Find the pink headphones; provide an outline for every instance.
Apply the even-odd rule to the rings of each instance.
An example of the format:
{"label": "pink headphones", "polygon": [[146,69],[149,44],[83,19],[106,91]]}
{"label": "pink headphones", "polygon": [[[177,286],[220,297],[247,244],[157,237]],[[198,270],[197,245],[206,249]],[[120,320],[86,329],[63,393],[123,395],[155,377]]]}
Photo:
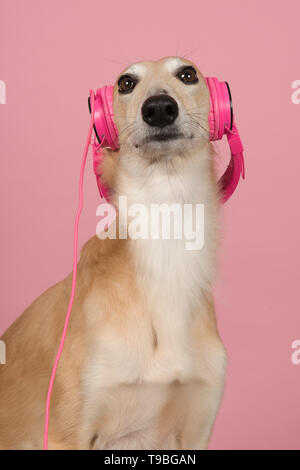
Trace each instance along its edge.
{"label": "pink headphones", "polygon": [[[226,134],[231,152],[231,160],[225,172],[219,181],[223,203],[229,198],[235,190],[240,178],[240,174],[244,178],[244,168],[243,147],[234,119],[231,95],[229,86],[227,82],[220,82],[217,78],[209,77],[206,80],[210,95],[211,106],[209,117],[210,141],[220,140]],[[96,91],[96,95],[94,95],[94,130],[99,143],[95,143],[93,147],[93,153],[94,171],[96,175],[98,186],[101,196],[106,196],[106,190],[101,181],[101,176],[98,169],[101,158],[100,146],[108,147],[114,150],[119,150],[118,135],[118,131],[114,123],[113,102],[113,86],[105,86]],[[90,97],[89,99],[89,108],[90,106]],[[90,94],[94,93],[90,90]]]}

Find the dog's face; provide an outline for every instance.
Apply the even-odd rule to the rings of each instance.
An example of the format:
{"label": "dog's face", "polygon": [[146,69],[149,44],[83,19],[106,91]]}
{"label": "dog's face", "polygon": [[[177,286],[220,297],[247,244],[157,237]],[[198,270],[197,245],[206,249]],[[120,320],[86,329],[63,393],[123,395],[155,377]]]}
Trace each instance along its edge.
{"label": "dog's face", "polygon": [[208,117],[210,106],[209,94],[204,77],[193,63],[187,60],[176,57],[169,57],[156,61],[147,61],[134,64],[122,72],[116,82],[114,89],[114,117],[119,133],[119,141],[121,149],[133,151],[146,158],[156,158],[172,154],[172,150],[179,146],[187,150],[202,140],[208,141]]}

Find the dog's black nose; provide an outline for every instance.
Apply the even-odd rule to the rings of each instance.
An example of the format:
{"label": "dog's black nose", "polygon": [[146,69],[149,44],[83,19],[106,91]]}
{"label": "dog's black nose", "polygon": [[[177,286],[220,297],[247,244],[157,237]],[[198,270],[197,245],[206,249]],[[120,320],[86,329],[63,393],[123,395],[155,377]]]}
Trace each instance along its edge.
{"label": "dog's black nose", "polygon": [[141,110],[143,119],[148,125],[162,128],[173,123],[176,119],[178,115],[178,106],[175,100],[171,97],[167,95],[163,94],[152,96],[146,99],[142,106]]}

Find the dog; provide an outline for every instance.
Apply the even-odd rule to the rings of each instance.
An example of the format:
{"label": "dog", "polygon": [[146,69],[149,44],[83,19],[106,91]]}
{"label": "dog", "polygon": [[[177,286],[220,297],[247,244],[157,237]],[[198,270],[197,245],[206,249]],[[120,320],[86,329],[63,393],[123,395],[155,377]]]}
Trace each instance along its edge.
{"label": "dog", "polygon": [[[110,200],[117,208],[119,195],[126,195],[128,204],[140,204],[148,208],[152,204],[203,204],[205,209],[204,244],[201,250],[187,250],[183,239],[151,239],[95,236],[84,245],[78,265],[76,293],[64,349],[57,372],[51,401],[48,449],[207,449],[222,396],[226,372],[226,351],[218,334],[212,290],[219,244],[219,219],[220,197],[213,161],[214,153],[209,137],[208,117],[210,106],[209,92],[204,78],[197,66],[185,58],[168,57],[159,60],[135,63],[121,73],[113,88],[113,105],[115,121],[119,134],[119,151],[105,150],[101,165],[102,181],[109,188]],[[72,274],[47,290],[11,325],[2,337],[7,347],[7,365],[0,367],[0,449],[42,449],[45,403],[50,375],[61,336],[70,295]],[[123,223],[129,216],[118,209],[117,220]]]}

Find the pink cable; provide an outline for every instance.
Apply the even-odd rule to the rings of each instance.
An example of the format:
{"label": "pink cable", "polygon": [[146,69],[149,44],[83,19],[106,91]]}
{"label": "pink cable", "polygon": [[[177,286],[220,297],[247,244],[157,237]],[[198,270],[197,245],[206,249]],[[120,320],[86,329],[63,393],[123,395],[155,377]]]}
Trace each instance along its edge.
{"label": "pink cable", "polygon": [[79,221],[83,205],[83,183],[84,171],[93,128],[94,120],[94,94],[92,90],[90,90],[91,117],[89,129],[82,160],[80,173],[79,186],[79,203],[76,215],[74,233],[73,269],[72,285],[71,294],[66,316],[62,335],[58,351],[55,360],[52,371],[49,385],[47,395],[45,414],[44,439],[44,444],[43,449],[47,451],[48,441],[49,415],[50,409],[51,396],[56,373],[59,362],[62,352],[67,332],[71,312],[75,295],[78,251],[78,233]]}

